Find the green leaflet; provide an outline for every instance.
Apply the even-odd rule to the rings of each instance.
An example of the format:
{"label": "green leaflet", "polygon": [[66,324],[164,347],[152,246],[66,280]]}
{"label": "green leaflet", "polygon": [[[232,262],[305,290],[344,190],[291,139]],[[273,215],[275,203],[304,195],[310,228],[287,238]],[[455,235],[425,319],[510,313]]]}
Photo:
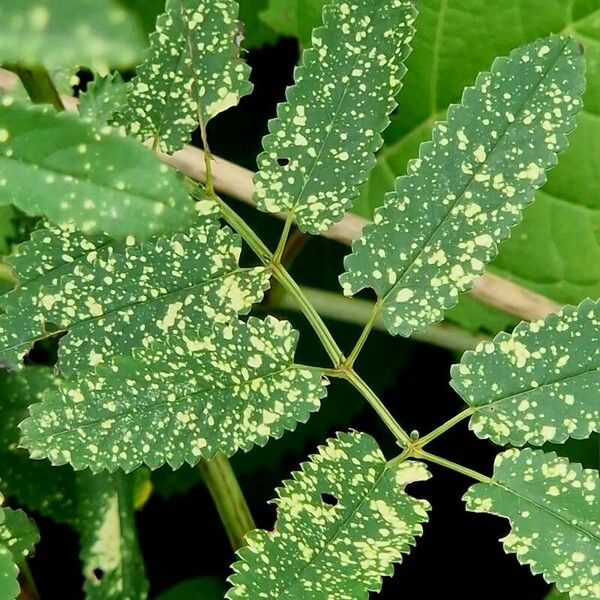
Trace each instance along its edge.
{"label": "green leaflet", "polygon": [[305,46],[310,46],[311,42],[312,30],[321,23],[322,10],[325,0],[269,0],[268,7],[259,14],[259,18],[272,29],[281,35],[299,38],[301,43]]}
{"label": "green leaflet", "polygon": [[18,567],[14,562],[11,554],[8,548],[4,545],[0,543],[0,597],[4,598],[7,600],[13,600],[19,595],[20,589],[17,579],[19,571]]}
{"label": "green leaflet", "polygon": [[389,332],[406,336],[442,319],[444,310],[456,304],[459,292],[467,290],[497,252],[497,244],[509,235],[511,226],[519,221],[522,209],[533,200],[533,193],[545,180],[544,170],[556,164],[556,154],[567,144],[566,135],[574,126],[575,116],[581,106],[580,95],[584,86],[584,64],[578,44],[567,38],[552,36],[513,51],[508,58],[496,59],[490,73],[481,73],[474,87],[465,89],[462,104],[450,107],[448,121],[435,124],[432,141],[421,146],[419,158],[409,164],[409,175],[397,179],[395,191],[387,195],[384,206],[376,211],[374,224],[368,225],[345,261],[346,272],[340,278],[345,293],[351,295],[366,287],[374,288],[379,298]]}
{"label": "green leaflet", "polygon": [[151,35],[151,44],[148,59],[139,67],[127,105],[116,118],[116,123],[143,141],[152,139],[165,151],[171,153],[181,148],[190,138],[190,132],[196,129],[200,123],[205,126],[211,118],[237,104],[240,98],[253,90],[248,80],[250,69],[239,57],[239,46],[236,40],[238,5],[234,0],[168,0],[166,12],[157,18],[156,33]]}
{"label": "green leaflet", "polygon": [[8,101],[0,104],[0,204],[12,203],[26,212],[35,215],[43,214],[56,223],[74,222],[83,233],[103,231],[114,237],[123,238],[130,234],[142,239],[151,235],[183,229],[191,223],[193,212],[182,177],[159,162],[153,152],[132,140],[105,129],[99,131],[93,124],[80,120],[74,115],[66,113],[57,114],[48,107],[29,107]]}
{"label": "green leaflet", "polygon": [[[460,101],[461,89],[473,81],[478,71],[486,68],[495,57],[507,53],[513,48],[554,32],[566,31],[585,46],[584,58],[587,64],[587,89],[583,98],[584,106],[577,118],[578,126],[569,137],[569,146],[561,156],[560,164],[548,174],[548,182],[536,195],[536,202],[523,213],[523,222],[515,227],[510,238],[501,244],[498,257],[490,264],[490,270],[563,303],[577,304],[586,297],[600,297],[600,183],[600,53],[600,9],[597,0],[546,0],[542,11],[537,0],[420,0],[412,53],[407,62],[408,71],[398,100],[399,108],[385,134],[386,143],[378,158],[378,163],[354,208],[365,217],[370,218],[397,176],[405,174],[407,161],[416,154],[420,143],[430,138],[432,123],[444,117],[448,104]],[[475,330],[482,328],[495,333],[503,328],[485,312],[479,314],[470,307],[477,302],[464,295],[457,308],[469,301],[469,305],[458,313],[452,308],[445,316]],[[482,35],[482,26],[494,22],[493,35]]]}
{"label": "green leaflet", "polygon": [[302,64],[295,72],[295,85],[287,90],[287,102],[278,106],[277,118],[269,122],[269,133],[263,140],[264,151],[257,159],[259,170],[255,177],[255,201],[260,209],[267,212],[285,212],[292,215],[303,232],[318,233],[327,229],[342,218],[374,163],[374,154],[382,145],[381,131],[389,124],[388,115],[396,105],[392,97],[398,92],[405,69],[403,62],[409,53],[415,15],[413,4],[407,0],[358,0],[352,3],[336,0],[323,9],[324,26],[313,32],[313,47],[304,53]]}
{"label": "green leaflet", "polygon": [[581,466],[555,454],[527,448],[522,450],[507,450],[496,457],[493,479],[488,483],[477,483],[470,488],[464,497],[468,510],[506,516],[511,522],[511,532],[502,540],[506,553],[515,553],[520,563],[530,565],[533,574],[543,573],[546,581],[556,583],[559,590],[569,592],[572,600],[597,598],[598,587],[597,557],[600,550],[600,529],[598,519],[598,472]]}
{"label": "green leaflet", "polygon": [[34,547],[40,540],[39,533],[36,526],[27,516],[23,511],[6,508],[0,508],[0,510],[3,514],[3,519],[0,525],[0,545],[4,545],[11,553],[13,561],[18,564],[28,557],[32,552]]}
{"label": "green leaflet", "polygon": [[78,107],[80,116],[85,119],[89,119],[101,125],[106,125],[116,112],[121,109],[126,105],[128,96],[131,90],[131,84],[124,82],[120,73],[116,72],[111,75],[102,76],[97,74],[92,82],[89,83],[85,92],[80,94]]}
{"label": "green leaflet", "polygon": [[43,65],[53,68],[68,66],[85,66],[100,70],[112,67],[129,67],[136,62],[144,47],[143,37],[140,30],[132,20],[129,13],[112,0],[77,0],[76,9],[71,2],[60,0],[1,0],[0,5],[0,62],[33,65]]}
{"label": "green leaflet", "polygon": [[[253,303],[262,299],[264,289],[268,288],[269,272],[263,268],[239,268],[238,263],[241,246],[239,238],[228,229],[209,222],[184,234],[177,234],[171,238],[160,238],[138,246],[103,246],[101,240],[94,243],[68,228],[50,230],[36,235],[25,251],[22,262],[33,266],[33,260],[48,249],[52,252],[43,263],[52,266],[49,271],[27,283],[27,294],[17,288],[19,297],[0,319],[0,356],[15,369],[35,340],[49,335],[47,324],[70,333],[61,342],[59,358],[61,372],[68,377],[80,368],[95,366],[118,354],[129,354],[133,347],[147,345],[171,332],[185,333],[190,326],[193,331],[216,322],[226,322],[238,314],[247,312]],[[59,272],[61,276],[59,284],[54,284]]]}
{"label": "green leaflet", "polygon": [[333,598],[367,598],[368,591],[380,591],[382,577],[392,573],[394,563],[400,562],[402,553],[408,552],[422,530],[430,506],[427,501],[413,498],[404,492],[404,485],[429,478],[429,474],[423,464],[410,461],[392,467],[388,464],[374,439],[365,434],[355,432],[350,434],[342,433],[332,439],[278,490],[278,519],[274,531],[255,530],[246,536],[247,545],[238,552],[240,560],[233,565],[234,574],[230,578],[233,587],[226,596],[229,600],[264,598],[310,598],[314,600],[327,600]]}
{"label": "green leaflet", "polygon": [[[15,600],[19,594],[20,589],[17,579],[19,571],[17,564],[22,562],[33,550],[34,546],[39,540],[39,535],[33,522],[21,511],[15,511],[0,506],[0,596],[3,600]],[[0,505],[4,500],[0,493]]]}
{"label": "green leaflet", "polygon": [[297,335],[289,323],[269,317],[264,321],[251,317],[247,323],[236,321],[226,324],[217,324],[212,332],[179,331],[148,347],[135,349],[132,357],[116,357],[112,362],[65,385],[57,391],[47,393],[42,402],[31,407],[31,416],[22,425],[22,445],[29,449],[33,458],[47,457],[56,465],[71,463],[75,469],[90,468],[94,471],[122,469],[130,471],[143,463],[154,469],[166,463],[176,469],[185,463],[196,464],[202,458],[211,458],[218,450],[230,456],[239,449],[248,450],[255,444],[264,445],[270,437],[279,437],[318,410],[325,388],[319,371],[293,364]]}
{"label": "green leaflet", "polygon": [[481,438],[489,438],[497,444],[511,444],[520,446],[526,444],[542,445],[547,441],[560,443],[571,437],[582,439],[600,429],[600,405],[598,391],[600,387],[600,301],[586,300],[577,307],[567,306],[557,315],[551,315],[543,321],[522,322],[511,335],[502,332],[491,342],[484,342],[473,352],[464,353],[461,363],[452,367],[452,386],[474,410],[469,427]]}
{"label": "green leaflet", "polygon": [[27,452],[18,447],[20,435],[18,425],[28,416],[28,407],[41,399],[41,391],[54,385],[56,381],[50,368],[29,367],[18,373],[0,372],[0,458],[0,493],[17,501],[28,508],[61,523],[73,524],[75,520],[76,496],[76,476],[69,467],[54,468],[46,462],[30,460]]}
{"label": "green leaflet", "polygon": [[80,473],[79,478],[78,528],[81,536],[81,557],[85,582],[84,587],[87,600],[146,600],[149,586],[145,576],[144,562],[138,545],[135,521],[133,488],[131,478],[126,478],[122,473],[94,476],[88,473]]}
{"label": "green leaflet", "polygon": [[[87,596],[91,600],[115,600],[144,598],[147,588],[135,533],[132,495],[136,489],[137,478],[103,474],[92,477],[89,473],[74,473],[70,467],[53,467],[47,461],[32,461],[25,450],[18,448],[19,440],[18,424],[27,416],[29,406],[41,398],[41,392],[56,385],[58,381],[53,375],[50,368],[29,367],[18,373],[0,373],[0,492],[15,498],[24,505],[58,522],[69,524],[80,534]],[[15,530],[19,524],[19,546],[24,552],[36,541],[37,535],[31,524],[23,515],[11,515],[7,522],[13,523],[10,529]],[[94,569],[101,569],[103,573],[101,578],[94,574]],[[120,521],[113,518],[116,507]],[[2,529],[0,525],[0,549],[2,544]]]}
{"label": "green leaflet", "polygon": [[18,277],[20,285],[0,296],[0,310],[9,311],[27,298],[38,293],[45,287],[58,285],[63,275],[71,273],[79,261],[84,259],[93,252],[103,249],[111,244],[110,238],[103,236],[87,237],[77,231],[72,223],[54,227],[46,222],[46,227],[35,230],[30,234],[30,239],[18,245],[4,261]]}

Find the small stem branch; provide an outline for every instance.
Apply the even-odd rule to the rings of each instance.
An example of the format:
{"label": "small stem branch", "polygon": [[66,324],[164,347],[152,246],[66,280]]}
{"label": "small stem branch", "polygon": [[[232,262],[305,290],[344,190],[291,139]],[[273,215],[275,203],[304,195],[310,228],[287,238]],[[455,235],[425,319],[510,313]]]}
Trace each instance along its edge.
{"label": "small stem branch", "polygon": [[200,471],[213,500],[225,529],[233,550],[236,551],[245,545],[244,536],[255,527],[254,521],[251,514],[242,491],[228,459],[223,455],[219,453],[213,459],[200,462]]}
{"label": "small stem branch", "polygon": [[273,264],[272,268],[274,275],[291,297],[293,297],[312,326],[336,368],[345,361],[344,355],[327,327],[319,314],[314,307],[306,297],[296,282],[285,268],[280,265]]}
{"label": "small stem branch", "polygon": [[427,452],[423,450],[415,450],[412,455],[416,458],[420,458],[429,462],[437,464],[464,475],[482,483],[493,483],[492,479],[471,469],[459,464],[433,454]]}
{"label": "small stem branch", "polygon": [[47,70],[42,67],[25,67],[16,65],[9,68],[20,77],[20,79],[32,102],[38,104],[51,104],[59,112],[64,111],[65,108],[58,92]]}
{"label": "small stem branch", "polygon": [[232,228],[237,232],[253,251],[265,266],[271,265],[272,255],[270,251],[249,225],[226,203],[218,195],[213,195],[210,197],[216,201],[223,217]]}
{"label": "small stem branch", "polygon": [[218,203],[221,213],[225,219],[239,234],[255,253],[264,265],[272,270],[273,274],[290,296],[294,298],[297,303],[317,334],[335,367],[344,361],[344,355],[317,311],[308,300],[298,285],[283,266],[273,262],[273,256],[267,247],[246,222],[221,199],[217,196],[213,195],[214,200]]}
{"label": "small stem branch", "polygon": [[277,247],[275,252],[273,256],[273,263],[280,263],[284,252],[290,231],[293,224],[293,217],[291,214],[287,216],[281,236]]}
{"label": "small stem branch", "polygon": [[410,445],[412,440],[409,435],[398,423],[385,406],[373,391],[355,371],[351,370],[343,372],[345,377],[361,394],[370,404],[388,428],[396,438],[399,443],[402,447],[406,447]]}
{"label": "small stem branch", "polygon": [[364,346],[379,316],[381,306],[378,301],[374,306],[370,316],[354,348],[348,357],[347,364],[350,368],[353,366]]}
{"label": "small stem branch", "polygon": [[474,413],[474,408],[469,407],[447,421],[418,440],[415,445],[418,448],[422,448],[460,422],[469,417]]}

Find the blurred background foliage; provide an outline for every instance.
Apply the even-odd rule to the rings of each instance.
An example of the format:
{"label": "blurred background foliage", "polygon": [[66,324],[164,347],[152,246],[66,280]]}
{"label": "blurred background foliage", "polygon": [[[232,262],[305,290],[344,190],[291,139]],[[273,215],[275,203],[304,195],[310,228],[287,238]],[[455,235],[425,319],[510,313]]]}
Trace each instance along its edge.
{"label": "blurred background foliage", "polygon": [[[418,0],[419,16],[407,73],[376,167],[353,207],[356,213],[369,218],[429,135],[434,121],[443,119],[448,105],[459,101],[462,89],[473,82],[477,73],[488,68],[494,58],[545,34],[563,32],[574,36],[584,45],[588,69],[585,106],[566,152],[511,237],[503,246],[489,270],[563,303],[577,303],[585,297],[600,297],[600,0]],[[381,597],[392,599],[406,592],[439,598],[441,582],[447,593],[466,599],[515,597],[541,600],[549,591],[547,584],[504,554],[497,539],[508,532],[505,522],[464,512],[461,496],[469,483],[454,473],[434,469],[434,479],[414,487],[415,494],[429,497],[434,507],[424,536],[392,580],[386,581]],[[216,512],[195,468],[183,468],[176,472],[163,468],[152,474],[153,494],[137,516],[140,540],[151,583],[152,596],[164,600],[221,598],[232,555]],[[303,46],[309,45],[311,29],[319,23],[322,0],[239,0],[246,58],[253,70],[254,94],[210,124],[209,135],[214,153],[253,170],[270,119],[290,83]],[[423,431],[433,428],[457,412],[462,403],[447,385],[449,366],[459,357],[456,353],[375,332],[360,359],[358,368],[402,424]],[[340,429],[357,427],[381,439],[384,451],[395,451],[381,423],[348,386],[335,382],[320,412],[293,433],[232,460],[259,527],[272,528],[275,510],[268,502],[279,484],[325,438]],[[77,538],[70,529],[33,512],[43,536],[31,565],[43,598],[81,598]],[[347,249],[324,239],[300,239],[301,250],[291,269],[302,284],[338,292],[337,278]],[[439,452],[488,474],[496,451],[489,443],[475,439],[463,423],[437,442]],[[460,303],[447,314],[448,319],[477,334],[492,335],[515,324],[514,318],[464,295]],[[27,237],[36,223],[11,207],[0,207],[0,256]],[[155,18],[163,9],[165,0],[114,0],[129,12],[130,26],[143,39],[153,30]],[[317,364],[323,357],[315,336],[298,315],[275,309],[276,315],[290,319],[301,332],[298,361]],[[598,436],[550,448],[588,467],[598,467]],[[80,94],[94,75],[67,66],[52,71],[62,92]],[[267,215],[235,205],[272,247],[279,236],[280,224]],[[342,348],[350,348],[361,330],[356,326],[333,321],[330,325]],[[56,339],[39,344],[28,358],[32,363],[52,365],[56,354]],[[9,271],[0,264],[0,294],[14,285]],[[6,393],[8,375],[0,371],[0,389]],[[126,80],[133,75],[132,66],[120,70]]]}

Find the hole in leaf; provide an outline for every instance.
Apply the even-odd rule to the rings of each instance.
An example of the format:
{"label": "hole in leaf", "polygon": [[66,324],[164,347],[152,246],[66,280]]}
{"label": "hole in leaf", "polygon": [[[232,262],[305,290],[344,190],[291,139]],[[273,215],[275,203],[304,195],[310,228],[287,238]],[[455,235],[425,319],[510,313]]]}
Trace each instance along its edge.
{"label": "hole in leaf", "polygon": [[321,493],[321,499],[323,503],[334,508],[339,502],[338,498],[333,495],[329,493]]}
{"label": "hole in leaf", "polygon": [[285,157],[278,157],[277,160],[278,165],[282,167],[289,165],[290,161],[290,159]]}
{"label": "hole in leaf", "polygon": [[97,581],[101,581],[102,580],[104,576],[104,570],[98,567],[93,570],[93,575]]}

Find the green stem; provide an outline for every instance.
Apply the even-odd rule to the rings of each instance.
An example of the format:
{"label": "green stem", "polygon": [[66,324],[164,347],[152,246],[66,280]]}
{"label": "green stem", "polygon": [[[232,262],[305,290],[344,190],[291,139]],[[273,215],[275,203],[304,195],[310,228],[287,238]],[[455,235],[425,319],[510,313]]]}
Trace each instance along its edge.
{"label": "green stem", "polygon": [[200,471],[213,500],[225,529],[234,552],[246,544],[244,540],[246,534],[255,528],[253,519],[241,489],[228,459],[223,455],[219,453],[213,459],[199,462]]}
{"label": "green stem", "polygon": [[441,457],[427,452],[423,450],[416,450],[413,454],[414,458],[419,458],[442,466],[471,478],[482,483],[493,483],[492,479],[469,468]]}
{"label": "green stem", "polygon": [[428,444],[435,439],[460,422],[469,417],[474,413],[474,408],[469,407],[458,414],[424,436],[420,438],[415,445],[419,448],[421,448]]}
{"label": "green stem", "polygon": [[261,261],[266,267],[270,264],[272,259],[272,255],[270,251],[267,247],[248,224],[226,203],[218,195],[214,194],[210,197],[218,204],[221,213],[223,217],[227,222],[242,238],[254,252]]}
{"label": "green stem", "polygon": [[282,233],[277,247],[275,252],[273,256],[273,263],[281,263],[281,261],[286,245],[291,228],[293,224],[293,217],[290,213],[286,219]]}
{"label": "green stem", "polygon": [[[373,313],[374,303],[370,301],[358,298],[349,298],[337,293],[305,286],[301,286],[301,290],[322,317],[363,327]],[[460,328],[447,323],[442,323],[437,325],[432,325],[423,331],[413,334],[410,339],[435,345],[440,347],[462,352],[473,349],[482,341],[488,341],[484,336],[475,336]],[[275,299],[273,306],[284,310],[297,310],[298,306],[285,295]],[[384,332],[388,331],[380,315],[374,322],[374,329]]]}
{"label": "green stem", "polygon": [[273,274],[287,292],[297,303],[317,334],[333,363],[336,367],[344,361],[344,356],[319,314],[308,300],[298,285],[282,265],[274,263],[273,255],[248,224],[218,196],[213,195],[214,200],[218,203],[221,213],[225,219],[239,234],[255,253],[264,265],[271,270]]}
{"label": "green stem", "polygon": [[336,368],[345,361],[345,357],[332,335],[319,314],[314,307],[306,297],[296,282],[285,268],[280,265],[272,264],[272,268],[274,275],[290,296],[294,299],[301,309],[303,313],[312,326]]}
{"label": "green stem", "polygon": [[355,346],[348,357],[347,362],[348,367],[352,367],[363,348],[376,322],[379,315],[381,305],[377,302],[374,306],[372,311]]}
{"label": "green stem", "polygon": [[409,435],[398,423],[385,406],[369,386],[362,379],[354,370],[349,370],[344,372],[345,378],[357,389],[369,403],[396,438],[399,443],[402,447],[406,447],[410,445],[412,440]]}
{"label": "green stem", "polygon": [[18,65],[7,67],[18,75],[26,91],[33,103],[40,104],[51,104],[59,112],[64,111],[65,109],[59,94],[47,70],[42,67],[25,67]]}

